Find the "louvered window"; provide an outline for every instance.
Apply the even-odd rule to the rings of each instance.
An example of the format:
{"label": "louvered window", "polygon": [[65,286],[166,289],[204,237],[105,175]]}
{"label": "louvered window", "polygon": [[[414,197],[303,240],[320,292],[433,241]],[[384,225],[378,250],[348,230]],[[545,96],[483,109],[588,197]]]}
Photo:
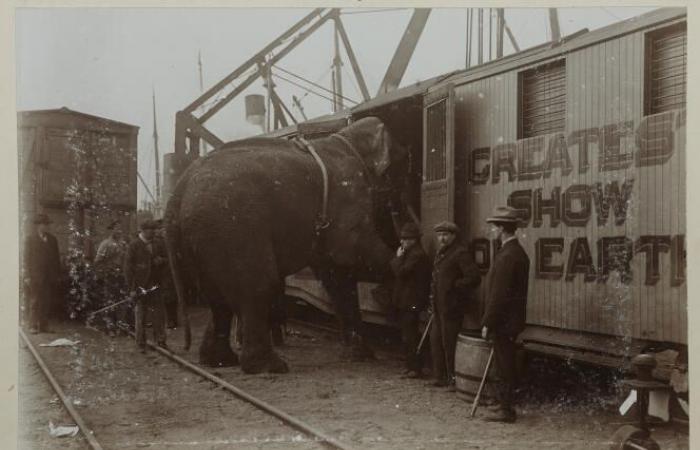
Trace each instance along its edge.
{"label": "louvered window", "polygon": [[646,42],[647,71],[646,76],[646,114],[654,114],[686,107],[687,42],[687,29],[686,22],[649,33]]}
{"label": "louvered window", "polygon": [[427,141],[426,156],[425,181],[432,181],[444,179],[446,175],[446,100],[442,100],[428,107],[427,112]]}
{"label": "louvered window", "polygon": [[519,138],[525,138],[557,132],[564,131],[565,126],[566,96],[565,75],[566,71],[565,60],[554,61],[520,73],[519,78],[520,91],[519,106]]}

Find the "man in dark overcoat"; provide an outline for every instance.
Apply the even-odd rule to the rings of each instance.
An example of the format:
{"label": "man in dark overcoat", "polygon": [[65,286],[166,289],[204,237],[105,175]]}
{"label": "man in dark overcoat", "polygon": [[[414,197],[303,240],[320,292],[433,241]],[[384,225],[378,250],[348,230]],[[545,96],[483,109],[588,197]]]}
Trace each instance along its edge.
{"label": "man in dark overcoat", "polygon": [[158,265],[155,277],[156,281],[159,286],[159,294],[163,300],[165,310],[166,322],[168,328],[176,328],[178,319],[177,314],[177,299],[168,259],[165,237],[164,223],[162,219],[159,219],[155,221],[157,227],[154,238],[156,257],[162,258],[164,263]]}
{"label": "man in dark overcoat", "polygon": [[519,218],[516,210],[511,207],[497,207],[492,217],[486,219],[492,226],[492,232],[498,236],[502,247],[496,252],[484,286],[485,313],[482,319],[482,336],[492,341],[497,372],[496,391],[498,406],[496,413],[489,416],[485,420],[509,423],[515,421],[516,414],[512,406],[512,396],[516,381],[516,337],[525,329],[526,309],[530,260],[515,236]]}
{"label": "man in dark overcoat", "polygon": [[61,269],[59,250],[56,238],[49,232],[50,218],[45,214],[38,214],[33,221],[35,229],[30,232],[25,241],[23,279],[29,301],[29,330],[32,334],[48,332],[48,313],[60,289]]}
{"label": "man in dark overcoat", "polygon": [[157,225],[153,220],[146,220],[141,224],[139,234],[128,246],[124,264],[124,272],[128,290],[135,303],[134,307],[136,343],[143,353],[146,349],[146,334],[145,325],[147,312],[151,316],[154,339],[159,346],[166,347],[165,314],[162,296],[158,292],[158,283],[157,277],[162,266],[166,261],[158,252],[154,238]]}
{"label": "man in dark overcoat", "polygon": [[401,244],[395,256],[390,263],[391,268],[395,278],[392,293],[392,305],[398,310],[402,339],[406,361],[406,370],[404,374],[409,378],[420,378],[422,374],[422,365],[420,357],[416,352],[419,341],[419,332],[418,328],[420,312],[425,309],[428,301],[430,282],[430,262],[419,241],[421,235],[419,227],[413,223],[407,223],[401,228],[400,235]]}
{"label": "man in dark overcoat", "polygon": [[456,343],[468,302],[475,300],[475,290],[481,279],[480,273],[467,248],[456,240],[458,228],[453,222],[442,222],[434,227],[438,246],[438,250],[434,260],[430,295],[433,312],[433,320],[430,332],[430,336],[434,375],[436,379],[433,385],[439,387],[448,387],[454,390],[454,366]]}

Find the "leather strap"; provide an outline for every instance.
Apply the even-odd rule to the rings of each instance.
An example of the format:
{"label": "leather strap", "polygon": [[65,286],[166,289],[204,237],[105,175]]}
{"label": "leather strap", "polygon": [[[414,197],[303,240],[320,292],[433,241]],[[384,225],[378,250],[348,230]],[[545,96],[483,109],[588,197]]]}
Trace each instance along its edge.
{"label": "leather strap", "polygon": [[315,228],[316,234],[320,234],[321,231],[330,225],[330,221],[327,214],[328,202],[328,196],[329,186],[328,175],[326,167],[322,160],[311,143],[310,143],[305,139],[301,137],[297,137],[296,139],[303,147],[306,150],[310,153],[320,168],[322,173],[323,185],[323,198],[322,209],[316,221]]}

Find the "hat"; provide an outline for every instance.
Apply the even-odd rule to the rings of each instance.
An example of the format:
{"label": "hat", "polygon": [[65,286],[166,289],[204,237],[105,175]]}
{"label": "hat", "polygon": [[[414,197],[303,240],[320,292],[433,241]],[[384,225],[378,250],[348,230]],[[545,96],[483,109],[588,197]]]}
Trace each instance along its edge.
{"label": "hat", "polygon": [[158,227],[155,221],[153,220],[148,219],[143,221],[140,225],[140,229],[143,230],[151,229],[155,229]]}
{"label": "hat", "polygon": [[419,227],[415,223],[409,222],[404,224],[400,231],[400,239],[416,239],[420,237],[421,233]]}
{"label": "hat", "polygon": [[495,222],[500,223],[518,223],[519,221],[518,211],[514,208],[510,206],[500,206],[496,207],[492,216],[486,219],[486,223],[491,223]]}
{"label": "hat", "polygon": [[37,214],[33,220],[34,224],[48,224],[52,223],[52,222],[47,214],[40,213],[42,214]]}
{"label": "hat", "polygon": [[434,230],[436,233],[441,232],[449,232],[455,234],[459,231],[459,230],[458,226],[454,223],[449,221],[443,221],[434,226]]}
{"label": "hat", "polygon": [[108,230],[114,230],[116,227],[121,225],[120,221],[119,220],[115,220],[109,224],[106,228]]}

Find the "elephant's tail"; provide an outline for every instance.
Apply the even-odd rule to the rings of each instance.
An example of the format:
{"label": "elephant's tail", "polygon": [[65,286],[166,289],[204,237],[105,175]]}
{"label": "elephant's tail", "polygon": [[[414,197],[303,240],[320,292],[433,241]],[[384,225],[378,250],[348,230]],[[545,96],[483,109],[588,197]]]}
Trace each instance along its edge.
{"label": "elephant's tail", "polygon": [[186,302],[187,290],[185,286],[185,274],[183,268],[183,255],[186,251],[182,241],[182,236],[180,224],[180,211],[182,196],[187,184],[185,177],[183,175],[177,184],[171,197],[168,202],[164,218],[167,251],[174,284],[178,301],[178,319],[184,329],[185,335],[184,349],[189,350],[191,343],[191,331],[188,316],[186,310]]}

